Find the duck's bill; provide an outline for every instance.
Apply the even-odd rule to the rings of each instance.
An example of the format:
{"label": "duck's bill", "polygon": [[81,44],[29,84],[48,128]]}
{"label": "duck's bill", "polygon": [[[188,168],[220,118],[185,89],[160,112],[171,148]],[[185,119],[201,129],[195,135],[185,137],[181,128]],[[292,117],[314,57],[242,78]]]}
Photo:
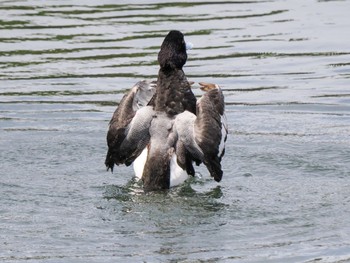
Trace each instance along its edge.
{"label": "duck's bill", "polygon": [[193,44],[190,42],[186,42],[186,50],[191,50],[193,48]]}

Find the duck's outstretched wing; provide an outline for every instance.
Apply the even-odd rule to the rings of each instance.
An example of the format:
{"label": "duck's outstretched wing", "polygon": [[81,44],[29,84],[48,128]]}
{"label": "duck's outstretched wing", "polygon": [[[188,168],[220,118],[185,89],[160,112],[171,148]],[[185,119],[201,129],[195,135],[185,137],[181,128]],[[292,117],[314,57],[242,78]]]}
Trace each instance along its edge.
{"label": "duck's outstretched wing", "polygon": [[[219,86],[214,84],[198,83],[202,86],[201,89],[207,92],[197,101],[196,110],[196,115],[186,111],[178,115],[175,120],[175,128],[178,135],[178,139],[176,148],[177,156],[187,156],[182,153],[185,151],[190,154],[190,158],[198,163],[202,162],[205,164],[211,175],[218,183],[222,178],[221,159],[224,154],[224,146],[227,136],[227,125],[224,113],[224,97]],[[178,164],[184,169],[188,170],[188,157],[184,158],[178,158]]]}
{"label": "duck's outstretched wing", "polygon": [[[130,132],[132,123],[136,116],[139,115],[136,119],[142,118],[142,115],[145,114],[144,110],[137,114],[142,109],[146,106],[154,94],[156,89],[156,83],[144,80],[136,83],[127,94],[125,94],[116,110],[115,111],[109,125],[109,129],[107,135],[107,139],[108,151],[106,157],[105,164],[107,168],[113,171],[114,164],[125,164],[129,165],[129,155],[133,155],[137,154],[134,149],[131,154],[131,149],[127,152],[124,151],[125,145],[129,142],[124,140],[126,140],[127,136],[131,136]],[[139,132],[136,129],[135,132]]]}

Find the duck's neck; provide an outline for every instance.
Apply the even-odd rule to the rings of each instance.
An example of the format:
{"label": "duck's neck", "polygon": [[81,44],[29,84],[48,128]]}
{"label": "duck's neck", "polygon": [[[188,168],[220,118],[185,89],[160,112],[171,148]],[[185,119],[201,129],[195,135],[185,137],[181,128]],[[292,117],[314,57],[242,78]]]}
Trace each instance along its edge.
{"label": "duck's neck", "polygon": [[167,114],[172,116],[181,113],[187,109],[187,101],[186,96],[190,93],[193,95],[186,77],[182,69],[165,69],[167,70],[161,68],[159,71],[157,83],[157,94],[155,104],[155,110],[158,111],[166,112]]}

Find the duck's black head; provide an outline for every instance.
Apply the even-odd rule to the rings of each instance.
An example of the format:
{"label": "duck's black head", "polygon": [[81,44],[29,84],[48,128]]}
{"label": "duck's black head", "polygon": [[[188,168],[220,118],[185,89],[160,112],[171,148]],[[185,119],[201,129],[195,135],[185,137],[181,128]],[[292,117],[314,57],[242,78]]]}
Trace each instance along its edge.
{"label": "duck's black head", "polygon": [[161,68],[166,70],[173,69],[181,69],[186,62],[187,58],[186,47],[186,43],[185,43],[183,34],[179,31],[173,30],[168,33],[163,42],[161,46],[160,52],[158,54],[158,61]]}

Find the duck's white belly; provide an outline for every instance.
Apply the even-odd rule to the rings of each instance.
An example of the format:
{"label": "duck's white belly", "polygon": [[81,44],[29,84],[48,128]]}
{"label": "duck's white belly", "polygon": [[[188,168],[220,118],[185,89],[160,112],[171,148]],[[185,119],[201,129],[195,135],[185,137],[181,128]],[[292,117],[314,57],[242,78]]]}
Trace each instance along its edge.
{"label": "duck's white belly", "polygon": [[[177,157],[175,153],[174,153],[170,161],[170,187],[173,187],[182,184],[187,178],[188,180],[188,175],[186,171],[181,168],[177,163]],[[148,151],[147,146],[142,152],[135,160],[133,164],[135,175],[138,179],[141,179],[146,161],[147,161]]]}
{"label": "duck's white belly", "polygon": [[139,179],[143,178],[142,177],[143,172],[144,168],[147,159],[148,153],[148,151],[147,146],[142,152],[135,160],[133,163],[134,173],[135,171],[135,176]]}
{"label": "duck's white belly", "polygon": [[187,172],[180,167],[177,163],[177,157],[175,153],[174,153],[171,159],[170,164],[170,187],[176,186],[182,184],[188,177],[188,176]]}

